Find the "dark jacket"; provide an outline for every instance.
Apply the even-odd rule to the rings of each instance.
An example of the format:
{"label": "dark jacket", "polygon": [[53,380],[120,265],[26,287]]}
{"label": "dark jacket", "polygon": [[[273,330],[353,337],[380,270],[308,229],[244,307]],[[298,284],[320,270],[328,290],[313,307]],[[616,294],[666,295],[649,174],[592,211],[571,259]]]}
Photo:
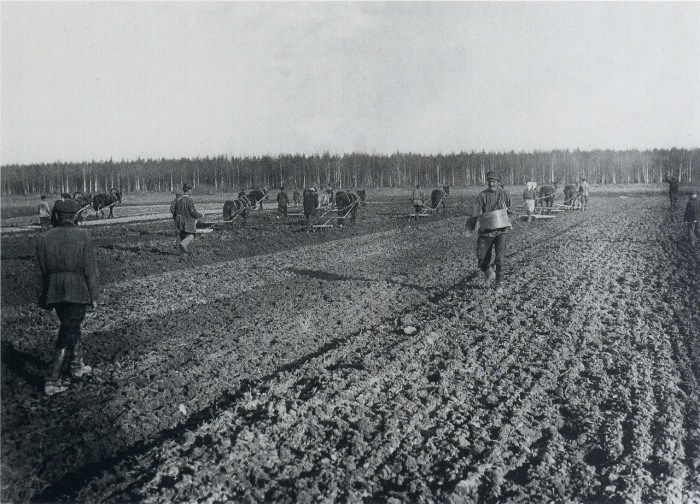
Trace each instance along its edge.
{"label": "dark jacket", "polygon": [[289,200],[288,196],[286,192],[282,191],[277,196],[277,200],[278,204],[280,207],[284,207],[288,206],[289,202]]}
{"label": "dark jacket", "polygon": [[174,214],[175,224],[178,231],[192,234],[196,233],[196,219],[201,218],[203,215],[196,210],[193,202],[189,195],[185,194],[175,201],[174,210]]}
{"label": "dark jacket", "polygon": [[40,287],[41,291],[40,304],[44,307],[48,308],[57,303],[66,302],[80,304],[90,304],[99,298],[97,267],[92,239],[88,231],[64,222],[59,226],[39,236],[36,251],[37,261],[41,276]]}
{"label": "dark jacket", "polygon": [[686,222],[694,222],[700,220],[700,199],[694,198],[688,201],[685,211],[683,221]]}
{"label": "dark jacket", "polygon": [[319,204],[319,200],[318,193],[314,191],[309,191],[304,193],[303,205],[305,217],[314,214]]}
{"label": "dark jacket", "polygon": [[494,190],[488,189],[483,191],[478,195],[476,204],[474,210],[473,215],[478,215],[500,209],[509,209],[511,206],[511,199],[509,193],[503,188],[500,187]]}
{"label": "dark jacket", "polygon": [[669,193],[672,194],[677,194],[679,189],[679,180],[676,178],[668,178],[667,181],[669,184]]}

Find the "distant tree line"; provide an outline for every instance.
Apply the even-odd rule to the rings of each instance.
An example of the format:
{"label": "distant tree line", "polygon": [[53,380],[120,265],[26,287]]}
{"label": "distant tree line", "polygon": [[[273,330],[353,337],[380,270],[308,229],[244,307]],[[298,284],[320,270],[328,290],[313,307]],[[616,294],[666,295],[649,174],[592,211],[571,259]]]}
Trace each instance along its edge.
{"label": "distant tree line", "polygon": [[362,187],[407,187],[419,183],[424,186],[465,186],[485,184],[485,173],[490,170],[499,171],[506,185],[521,185],[530,180],[540,183],[578,181],[584,178],[595,184],[661,183],[669,176],[678,177],[683,185],[700,181],[700,149],[673,149],[612,151],[608,150],[581,151],[559,150],[544,152],[465,152],[435,155],[400,153],[389,155],[358,153],[339,155],[288,155],[252,157],[234,157],[224,156],[189,159],[153,159],[129,161],[108,161],[73,163],[64,162],[2,166],[1,173],[2,195],[29,195],[81,191],[87,193],[108,192],[113,186],[125,192],[176,192],[186,180],[200,191],[237,191],[263,186],[267,188],[325,186],[337,188]]}

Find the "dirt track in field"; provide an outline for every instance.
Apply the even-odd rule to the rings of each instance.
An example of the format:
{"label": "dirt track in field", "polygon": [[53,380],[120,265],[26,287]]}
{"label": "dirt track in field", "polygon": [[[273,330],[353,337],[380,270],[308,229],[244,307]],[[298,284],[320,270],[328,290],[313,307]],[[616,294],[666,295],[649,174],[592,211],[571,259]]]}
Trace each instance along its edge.
{"label": "dirt track in field", "polygon": [[[126,248],[103,234],[95,237],[109,276],[126,278],[106,284],[105,304],[84,324],[86,354],[100,374],[64,395],[45,400],[40,393],[55,331],[54,317],[29,305],[20,291],[9,304],[3,284],[3,490],[3,500],[268,502],[329,501],[610,501],[700,500],[700,361],[698,297],[700,286],[697,251],[677,242],[663,198],[599,199],[589,212],[568,212],[549,222],[515,223],[509,246],[508,287],[500,298],[484,290],[474,270],[474,237],[464,235],[464,218],[443,218],[406,227],[391,203],[367,209],[356,227],[308,235],[266,217],[251,230],[222,231],[201,237],[198,262],[174,265],[174,242],[166,227],[130,227],[136,245]],[[5,285],[8,247],[20,258],[26,253],[17,242],[3,241],[3,281]],[[234,247],[238,256],[219,262],[210,250],[213,245]],[[413,336],[403,334],[408,325],[419,328]]]}

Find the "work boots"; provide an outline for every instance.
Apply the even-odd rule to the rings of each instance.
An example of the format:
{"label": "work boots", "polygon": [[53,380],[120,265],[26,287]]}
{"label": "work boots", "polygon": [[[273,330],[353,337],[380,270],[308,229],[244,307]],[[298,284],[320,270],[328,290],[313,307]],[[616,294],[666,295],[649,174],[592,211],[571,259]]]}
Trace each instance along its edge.
{"label": "work boots", "polygon": [[498,264],[497,263],[495,270],[495,292],[498,296],[499,295],[503,293],[502,274],[502,266]]}
{"label": "work boots", "polygon": [[68,354],[68,348],[59,348],[57,351],[52,367],[50,379],[45,384],[44,391],[45,395],[49,396],[66,391],[68,388],[65,384],[60,381],[60,376]]}
{"label": "work boots", "polygon": [[84,364],[82,354],[82,344],[79,340],[74,349],[72,361],[71,365],[71,369],[72,375],[76,378],[81,378],[92,374],[92,368]]}
{"label": "work boots", "polygon": [[483,281],[483,285],[484,289],[489,289],[493,283],[496,278],[496,274],[492,266],[488,266],[488,269],[485,271],[483,271],[485,277]]}

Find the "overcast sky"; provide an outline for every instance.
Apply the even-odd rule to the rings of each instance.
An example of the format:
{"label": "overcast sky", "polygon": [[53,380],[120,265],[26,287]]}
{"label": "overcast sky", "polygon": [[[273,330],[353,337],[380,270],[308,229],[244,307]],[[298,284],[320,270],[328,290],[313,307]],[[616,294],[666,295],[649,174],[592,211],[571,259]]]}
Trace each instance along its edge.
{"label": "overcast sky", "polygon": [[418,2],[281,2],[109,2],[4,2],[0,3],[1,31],[1,164],[40,162],[293,153],[396,152],[445,153],[476,150],[511,151],[563,149],[700,147],[700,3]]}

